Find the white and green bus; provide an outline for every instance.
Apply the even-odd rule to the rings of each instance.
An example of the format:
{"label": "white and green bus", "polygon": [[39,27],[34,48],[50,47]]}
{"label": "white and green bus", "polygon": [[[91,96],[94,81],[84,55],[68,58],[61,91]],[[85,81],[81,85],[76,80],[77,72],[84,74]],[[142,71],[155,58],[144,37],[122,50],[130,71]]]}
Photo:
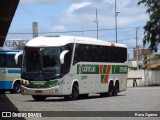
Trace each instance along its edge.
{"label": "white and green bus", "polygon": [[127,59],[127,47],[122,44],[117,44],[95,39],[91,38],[70,36],[54,36],[50,37],[38,37],[31,40],[25,45],[23,56],[23,60],[21,77],[23,80],[21,87],[21,95],[31,95],[36,100],[44,100],[48,97],[55,96],[63,96],[67,100],[75,100],[81,97],[86,97],[90,94],[95,93],[99,94],[102,96],[108,96],[117,95],[117,93],[126,90],[127,84],[127,74],[128,70]]}

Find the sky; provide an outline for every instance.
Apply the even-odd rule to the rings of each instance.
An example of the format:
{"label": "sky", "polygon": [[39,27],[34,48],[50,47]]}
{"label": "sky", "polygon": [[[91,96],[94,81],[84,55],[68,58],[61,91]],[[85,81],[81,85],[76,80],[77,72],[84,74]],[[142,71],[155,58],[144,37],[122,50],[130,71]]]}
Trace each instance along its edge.
{"label": "sky", "polygon": [[[96,16],[96,8],[98,15],[98,30],[99,28],[98,37],[99,39],[111,42],[116,42],[115,27],[115,0],[20,0],[19,4],[12,22],[8,33],[7,40],[28,40],[32,39],[32,22],[38,22],[38,28],[39,36],[60,35],[80,36],[87,37],[97,38],[97,34],[96,29],[97,31]],[[149,19],[149,15],[146,12],[146,8],[142,5],[138,6],[137,4],[139,0],[117,0],[117,11],[121,12],[117,15],[117,39],[118,43],[125,44],[127,45],[129,52],[129,56],[132,56],[132,52],[136,45],[136,28],[138,28],[138,43],[142,48],[142,42],[144,34],[143,27]]]}

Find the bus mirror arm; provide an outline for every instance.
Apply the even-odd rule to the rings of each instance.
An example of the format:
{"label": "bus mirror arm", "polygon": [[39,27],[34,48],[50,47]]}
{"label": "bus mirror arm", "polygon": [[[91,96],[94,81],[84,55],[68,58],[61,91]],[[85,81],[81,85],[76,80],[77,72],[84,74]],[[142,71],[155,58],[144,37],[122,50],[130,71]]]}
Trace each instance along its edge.
{"label": "bus mirror arm", "polygon": [[18,64],[18,57],[23,54],[23,51],[19,52],[16,54],[14,60],[15,58],[15,63]]}
{"label": "bus mirror arm", "polygon": [[64,60],[65,54],[69,52],[69,50],[64,50],[60,55],[60,64],[64,64]]}

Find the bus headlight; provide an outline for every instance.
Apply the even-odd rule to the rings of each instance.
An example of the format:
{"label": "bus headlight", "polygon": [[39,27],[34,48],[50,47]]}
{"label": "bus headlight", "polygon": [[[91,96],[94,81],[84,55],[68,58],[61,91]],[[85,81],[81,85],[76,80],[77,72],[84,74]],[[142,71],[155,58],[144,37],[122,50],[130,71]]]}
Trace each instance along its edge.
{"label": "bus headlight", "polygon": [[29,81],[27,80],[23,80],[23,85],[25,86],[29,85]]}
{"label": "bus headlight", "polygon": [[53,87],[60,85],[60,83],[56,83],[48,86]]}

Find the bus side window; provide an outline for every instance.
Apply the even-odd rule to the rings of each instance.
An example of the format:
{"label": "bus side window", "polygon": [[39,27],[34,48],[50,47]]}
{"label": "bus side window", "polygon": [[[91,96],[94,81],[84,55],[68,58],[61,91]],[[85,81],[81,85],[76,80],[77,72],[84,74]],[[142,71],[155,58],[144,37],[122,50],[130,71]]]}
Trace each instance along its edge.
{"label": "bus side window", "polygon": [[11,68],[15,67],[14,62],[14,55],[6,55],[6,66]]}
{"label": "bus side window", "polygon": [[18,65],[17,66],[21,68],[22,64],[22,61],[23,55],[20,55],[18,59]]}
{"label": "bus side window", "polygon": [[70,61],[71,56],[69,51],[68,53],[65,54],[64,60],[64,64],[62,64],[62,74],[67,74],[69,72],[70,68],[71,60]]}
{"label": "bus side window", "polygon": [[105,53],[104,51],[105,55],[105,62],[109,62],[110,57],[109,48],[107,45],[105,48]]}
{"label": "bus side window", "polygon": [[6,63],[5,60],[5,55],[0,55],[0,67],[5,67],[6,66],[5,63]]}
{"label": "bus side window", "polygon": [[73,65],[79,62],[80,60],[80,54],[81,56],[80,51],[80,45],[78,44],[76,44],[75,52],[74,57]]}
{"label": "bus side window", "polygon": [[19,56],[18,60],[18,64],[16,64],[14,59],[15,55],[14,54],[12,55],[6,55],[6,67],[15,68],[20,68],[22,64],[22,55]]}
{"label": "bus side window", "polygon": [[[73,45],[74,44],[70,43],[65,46],[64,47],[63,51],[64,50],[69,50],[69,52],[65,54],[64,60],[64,64],[62,64],[62,73],[64,74],[68,73],[70,69],[72,56],[73,49]],[[76,54],[74,57],[74,59],[76,59],[77,61],[78,57],[77,59],[78,55],[76,58]]]}

